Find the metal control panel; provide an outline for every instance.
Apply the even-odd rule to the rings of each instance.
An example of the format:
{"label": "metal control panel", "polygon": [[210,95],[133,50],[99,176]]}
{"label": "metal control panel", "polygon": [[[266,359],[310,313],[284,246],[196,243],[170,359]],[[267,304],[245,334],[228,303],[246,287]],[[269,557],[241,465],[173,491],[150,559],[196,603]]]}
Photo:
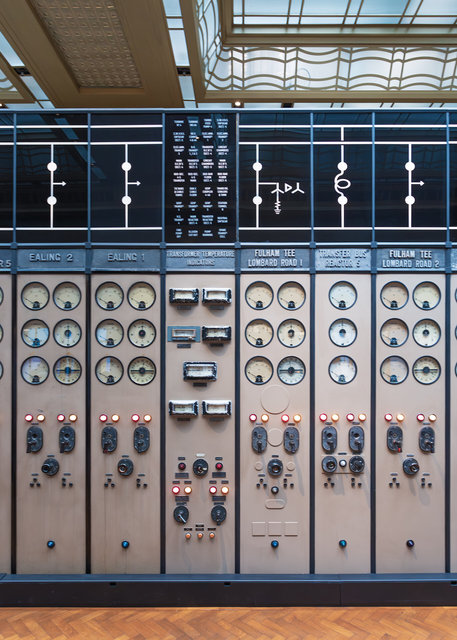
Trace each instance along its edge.
{"label": "metal control panel", "polygon": [[0,274],[0,411],[0,429],[2,446],[0,448],[0,483],[2,499],[0,503],[0,539],[2,543],[0,547],[0,570],[7,573],[11,571],[11,482],[12,468],[11,449],[12,439],[11,426],[13,417],[12,406],[12,351],[11,347],[12,335],[12,284],[10,276],[6,274]]}

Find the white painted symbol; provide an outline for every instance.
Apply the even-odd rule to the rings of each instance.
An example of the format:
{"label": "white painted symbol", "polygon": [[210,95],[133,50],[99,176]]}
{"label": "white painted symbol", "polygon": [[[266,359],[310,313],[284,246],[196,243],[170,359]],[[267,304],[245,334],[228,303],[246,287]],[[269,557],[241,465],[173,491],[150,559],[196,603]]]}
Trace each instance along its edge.
{"label": "white painted symbol", "polygon": [[[344,145],[342,144],[340,148],[340,161],[337,166],[339,173],[334,178],[334,189],[338,196],[337,201],[340,206],[341,216],[341,227],[345,228],[345,206],[348,202],[348,197],[342,192],[351,187],[351,183],[349,179],[343,177],[348,168],[344,155]],[[344,127],[341,127],[340,139],[344,142]]]}
{"label": "white painted symbol", "polygon": [[129,206],[132,202],[132,198],[129,194],[129,186],[140,186],[141,182],[139,181],[129,181],[129,173],[132,168],[132,166],[128,159],[128,144],[125,144],[125,157],[124,161],[121,166],[122,170],[123,170],[125,175],[124,180],[124,194],[121,201],[125,208],[125,227],[128,227],[128,210]]}
{"label": "white painted symbol", "polygon": [[66,186],[66,182],[62,181],[58,182],[54,181],[54,174],[58,167],[54,160],[54,146],[52,143],[50,146],[50,154],[51,158],[49,163],[47,165],[47,169],[50,174],[50,194],[47,199],[47,203],[49,204],[50,208],[50,227],[53,228],[53,221],[54,207],[57,203],[57,199],[54,194],[54,186]]}
{"label": "white painted symbol", "polygon": [[408,206],[408,227],[412,227],[412,208],[416,200],[412,193],[413,185],[417,185],[421,187],[425,184],[423,181],[412,181],[412,174],[416,167],[414,162],[412,160],[412,144],[408,144],[408,160],[405,164],[405,168],[408,173],[408,194],[405,198],[405,202]]}

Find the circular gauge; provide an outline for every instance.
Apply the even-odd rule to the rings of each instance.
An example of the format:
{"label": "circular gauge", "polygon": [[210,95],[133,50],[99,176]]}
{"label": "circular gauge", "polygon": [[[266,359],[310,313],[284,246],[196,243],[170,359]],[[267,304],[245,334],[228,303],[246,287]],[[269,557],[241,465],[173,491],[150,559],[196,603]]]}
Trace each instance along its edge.
{"label": "circular gauge", "polygon": [[105,282],[98,287],[96,293],[96,302],[102,309],[109,310],[117,309],[121,304],[123,300],[123,292],[120,286],[113,282]]}
{"label": "circular gauge", "polygon": [[134,308],[140,310],[149,309],[155,303],[156,296],[154,288],[149,284],[145,282],[139,282],[132,285],[128,291],[127,298],[130,305]]}
{"label": "circular gauge", "polygon": [[82,332],[81,328],[76,321],[68,319],[69,320],[63,320],[57,323],[54,328],[54,338],[57,344],[64,347],[71,347],[76,345],[81,338]]}
{"label": "circular gauge", "polygon": [[295,385],[302,381],[305,375],[305,364],[297,357],[290,356],[282,359],[279,363],[277,369],[277,373],[280,380],[284,383],[290,385]]}
{"label": "circular gauge", "polygon": [[341,347],[345,347],[351,345],[355,340],[357,336],[357,330],[355,325],[352,321],[342,318],[334,321],[329,328],[329,337],[334,344]]}
{"label": "circular gauge", "polygon": [[383,341],[387,346],[395,347],[403,345],[407,340],[409,333],[407,325],[401,320],[393,318],[388,320],[382,325],[380,333]]}
{"label": "circular gauge", "polygon": [[266,320],[258,319],[248,323],[245,331],[245,335],[248,342],[252,345],[258,347],[262,347],[267,345],[271,342],[273,335],[273,328]]}
{"label": "circular gauge", "polygon": [[154,363],[149,358],[143,357],[138,357],[131,361],[128,368],[128,375],[131,381],[138,385],[144,385],[148,384],[154,380],[156,373],[156,368]]}
{"label": "circular gauge", "polygon": [[117,383],[123,377],[123,365],[117,358],[111,357],[104,357],[97,364],[95,370],[96,375],[99,381],[108,385]]}
{"label": "circular gauge", "polygon": [[384,306],[390,309],[399,309],[405,306],[408,300],[408,290],[401,282],[389,282],[382,288],[380,296]]}
{"label": "circular gauge", "polygon": [[278,300],[281,306],[287,309],[292,310],[300,308],[305,303],[305,290],[301,285],[295,282],[287,282],[280,286],[278,293]]}
{"label": "circular gauge", "polygon": [[332,305],[337,308],[342,309],[348,309],[355,304],[357,297],[356,289],[348,282],[341,281],[334,284],[329,291],[329,298]]}
{"label": "circular gauge", "polygon": [[338,356],[332,360],[329,366],[329,374],[332,379],[339,384],[346,384],[351,382],[355,377],[357,373],[357,368],[356,364],[352,358],[345,356]]}
{"label": "circular gauge", "polygon": [[66,356],[57,360],[54,366],[54,375],[57,381],[63,384],[68,385],[73,384],[78,381],[81,375],[81,364],[73,357]]}
{"label": "circular gauge", "polygon": [[47,341],[49,337],[49,329],[45,322],[38,319],[32,319],[24,324],[21,334],[24,342],[31,347],[39,347],[44,345]]}
{"label": "circular gauge", "polygon": [[434,346],[439,341],[441,334],[440,326],[434,320],[425,319],[420,321],[414,326],[413,333],[414,340],[421,346],[426,347]]}
{"label": "circular gauge", "polygon": [[249,306],[254,309],[263,309],[269,306],[273,299],[273,292],[270,286],[266,283],[258,281],[253,283],[247,288],[245,296]]}
{"label": "circular gauge", "polygon": [[441,369],[440,370],[440,365],[436,359],[428,356],[424,356],[416,360],[413,366],[413,374],[415,379],[422,384],[432,384],[439,378]]}
{"label": "circular gauge", "polygon": [[381,365],[381,375],[384,380],[390,384],[400,384],[405,380],[408,374],[408,366],[405,360],[397,356],[392,356],[385,359]]}
{"label": "circular gauge", "polygon": [[278,327],[277,334],[280,341],[284,346],[291,347],[296,347],[303,343],[306,333],[304,326],[299,320],[293,319],[289,319],[282,322]]}
{"label": "circular gauge", "polygon": [[118,345],[123,340],[123,329],[120,323],[112,319],[106,319],[98,324],[95,333],[98,343],[105,347],[113,347]]}
{"label": "circular gauge", "polygon": [[260,385],[268,382],[271,378],[273,374],[273,367],[270,361],[266,358],[260,356],[252,358],[246,363],[245,370],[246,376],[250,382]]}
{"label": "circular gauge", "polygon": [[47,363],[42,357],[33,356],[26,359],[23,363],[21,369],[21,374],[26,383],[37,385],[43,383],[47,378],[49,374],[49,367]]}
{"label": "circular gauge", "polygon": [[56,306],[63,310],[71,310],[78,306],[81,300],[81,291],[73,282],[63,282],[56,286],[53,295],[53,299]]}
{"label": "circular gauge", "polygon": [[25,307],[29,309],[38,310],[45,307],[49,300],[49,291],[42,283],[36,282],[32,282],[24,286],[21,295],[21,299]]}
{"label": "circular gauge", "polygon": [[436,307],[440,301],[441,294],[438,286],[430,282],[423,282],[416,286],[413,293],[413,299],[415,304],[420,308],[426,310],[432,309]]}
{"label": "circular gauge", "polygon": [[137,347],[146,347],[154,342],[156,335],[156,330],[153,324],[146,320],[140,319],[132,322],[128,329],[128,338],[133,345]]}

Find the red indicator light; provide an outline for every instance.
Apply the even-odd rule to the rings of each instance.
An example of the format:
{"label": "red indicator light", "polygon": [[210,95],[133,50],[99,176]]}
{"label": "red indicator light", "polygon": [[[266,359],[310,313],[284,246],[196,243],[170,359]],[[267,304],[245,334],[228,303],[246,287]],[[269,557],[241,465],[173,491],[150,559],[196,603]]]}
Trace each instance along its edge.
{"label": "red indicator light", "polygon": [[61,414],[60,413],[57,417],[57,419],[59,422],[63,422],[65,419],[65,415]]}
{"label": "red indicator light", "polygon": [[134,414],[131,416],[131,420],[134,422],[138,422],[140,420],[140,416],[138,414]]}
{"label": "red indicator light", "polygon": [[217,493],[217,487],[213,485],[212,484],[209,488],[209,493],[213,495]]}
{"label": "red indicator light", "polygon": [[281,417],[282,422],[284,423],[288,423],[289,421],[289,416],[287,414],[283,414]]}
{"label": "red indicator light", "polygon": [[180,462],[178,465],[178,469],[182,471],[186,469],[186,464],[184,462]]}
{"label": "red indicator light", "polygon": [[384,417],[385,420],[389,422],[391,422],[393,419],[393,415],[389,413],[386,413]]}
{"label": "red indicator light", "polygon": [[421,422],[425,420],[425,415],[420,413],[416,417],[419,422]]}
{"label": "red indicator light", "polygon": [[180,487],[176,485],[175,484],[172,488],[172,493],[176,495],[180,493]]}
{"label": "red indicator light", "polygon": [[250,414],[249,419],[251,422],[255,422],[257,419],[257,418],[256,414]]}
{"label": "red indicator light", "polygon": [[101,414],[99,417],[100,422],[106,422],[108,420],[108,416],[105,414]]}
{"label": "red indicator light", "polygon": [[325,422],[327,419],[327,414],[323,413],[322,412],[319,416],[319,418],[321,422]]}
{"label": "red indicator light", "polygon": [[221,462],[217,462],[215,466],[217,470],[222,470],[223,468],[223,464]]}
{"label": "red indicator light", "polygon": [[348,413],[346,417],[349,422],[351,422],[355,420],[355,415],[351,413]]}
{"label": "red indicator light", "polygon": [[31,422],[33,419],[33,415],[31,414],[26,414],[24,419],[26,420],[24,421]]}

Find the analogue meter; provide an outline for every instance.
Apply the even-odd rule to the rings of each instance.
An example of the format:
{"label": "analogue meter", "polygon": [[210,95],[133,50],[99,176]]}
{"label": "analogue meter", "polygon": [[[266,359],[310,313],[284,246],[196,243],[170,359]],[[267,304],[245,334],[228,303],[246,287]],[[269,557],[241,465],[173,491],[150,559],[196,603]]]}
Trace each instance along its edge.
{"label": "analogue meter", "polygon": [[69,320],[63,320],[57,323],[54,328],[54,338],[58,345],[69,348],[76,345],[80,341],[82,333],[81,327],[79,325],[76,321],[68,319]]}
{"label": "analogue meter", "polygon": [[357,366],[353,359],[347,356],[338,356],[332,360],[329,366],[329,374],[332,379],[339,384],[346,384],[351,382],[356,377],[357,371]]}
{"label": "analogue meter", "polygon": [[282,307],[292,310],[300,308],[305,303],[305,290],[301,285],[295,282],[287,282],[280,286],[278,293],[278,301]]}
{"label": "analogue meter", "polygon": [[408,290],[401,282],[389,282],[382,288],[380,296],[383,304],[390,309],[399,309],[405,306],[408,300]]}
{"label": "analogue meter", "polygon": [[414,340],[421,346],[426,347],[434,346],[439,340],[441,335],[441,331],[439,325],[433,320],[425,319],[420,321],[414,326],[413,333]]}
{"label": "analogue meter", "polygon": [[289,347],[296,347],[303,343],[306,335],[305,329],[302,323],[296,319],[289,319],[282,322],[279,326],[277,332],[278,338],[283,345]]}
{"label": "analogue meter", "polygon": [[342,318],[334,321],[329,328],[329,337],[334,344],[341,347],[345,347],[351,345],[355,340],[357,336],[357,330],[355,325],[352,321]]}
{"label": "analogue meter", "polygon": [[24,286],[21,295],[21,299],[23,303],[28,309],[38,310],[45,307],[49,300],[49,291],[42,283],[36,282],[32,282]]}
{"label": "analogue meter", "polygon": [[232,293],[230,288],[202,288],[202,304],[227,305],[231,303]]}
{"label": "analogue meter", "polygon": [[416,360],[413,366],[413,374],[415,379],[422,384],[432,384],[439,378],[441,369],[438,361],[434,358],[428,356],[424,356]]}
{"label": "analogue meter", "polygon": [[409,334],[407,325],[401,320],[393,318],[388,320],[382,325],[380,333],[381,334],[381,338],[386,345],[393,347],[402,346],[406,341]]}
{"label": "analogue meter", "polygon": [[206,401],[202,401],[202,415],[221,417],[220,416],[231,416],[232,406],[230,400],[208,400]]}
{"label": "analogue meter", "polygon": [[139,282],[132,285],[128,291],[127,298],[130,305],[134,308],[140,310],[148,309],[154,304],[156,297],[155,290],[149,283],[143,282]]}
{"label": "analogue meter", "polygon": [[267,383],[271,379],[273,372],[273,367],[271,363],[267,358],[258,356],[250,359],[246,364],[245,371],[246,376],[250,382],[260,385]]}
{"label": "analogue meter", "polygon": [[183,362],[183,380],[217,380],[217,362]]}
{"label": "analogue meter", "polygon": [[198,402],[193,400],[170,400],[169,403],[169,414],[172,415],[187,417],[196,416],[198,415]]}
{"label": "analogue meter", "polygon": [[198,304],[199,296],[199,290],[196,288],[169,288],[169,302],[172,304],[182,305],[193,304]]}
{"label": "analogue meter", "polygon": [[425,310],[433,309],[438,305],[441,295],[440,290],[436,284],[429,282],[423,282],[416,286],[413,293],[413,300],[418,307]]}
{"label": "analogue meter", "polygon": [[329,291],[329,298],[332,305],[337,308],[342,309],[348,309],[355,304],[357,297],[357,293],[355,287],[347,282],[342,281],[334,284]]}
{"label": "analogue meter", "polygon": [[218,343],[229,342],[231,339],[231,326],[202,326],[201,333],[202,341],[207,342]]}
{"label": "analogue meter", "polygon": [[271,342],[273,335],[273,328],[268,321],[261,319],[256,319],[248,324],[245,331],[245,335],[248,342],[252,345],[258,347],[262,347],[267,345]]}
{"label": "analogue meter", "polygon": [[246,300],[249,306],[254,309],[264,309],[270,305],[273,299],[273,292],[271,288],[267,283],[258,281],[253,283],[247,288],[245,296],[246,296]]}
{"label": "analogue meter", "polygon": [[128,337],[130,342],[137,347],[146,347],[154,342],[156,335],[156,330],[153,324],[147,320],[140,319],[131,323],[128,329]]}
{"label": "analogue meter", "polygon": [[73,282],[64,282],[57,285],[53,293],[53,300],[57,307],[64,310],[71,310],[79,305],[81,298],[81,291]]}
{"label": "analogue meter", "polygon": [[44,321],[36,319],[32,319],[24,324],[21,334],[24,342],[31,347],[39,347],[44,345],[47,341],[49,337],[49,328]]}
{"label": "analogue meter", "polygon": [[280,361],[277,368],[277,373],[280,380],[286,384],[293,385],[297,384],[302,381],[305,375],[305,365],[298,357],[288,356]]}
{"label": "analogue meter", "polygon": [[105,282],[98,287],[95,295],[97,304],[103,309],[108,310],[117,309],[121,304],[123,300],[123,292],[120,286],[113,282]]}
{"label": "analogue meter", "polygon": [[392,356],[385,359],[381,365],[381,375],[384,380],[390,384],[400,384],[405,380],[408,374],[408,366],[405,360],[397,356]]}
{"label": "analogue meter", "polygon": [[121,362],[117,358],[111,357],[104,357],[97,364],[95,370],[96,375],[99,381],[108,385],[117,383],[123,377],[123,367]]}
{"label": "analogue meter", "polygon": [[123,329],[120,323],[112,319],[106,319],[99,323],[95,332],[97,342],[103,346],[108,348],[117,346],[123,340]]}
{"label": "analogue meter", "polygon": [[33,356],[26,359],[23,363],[21,369],[21,374],[26,383],[37,385],[43,383],[47,378],[49,374],[49,367],[47,363],[42,357]]}
{"label": "analogue meter", "polygon": [[156,373],[156,368],[154,363],[149,358],[143,357],[138,357],[131,361],[128,367],[128,375],[131,381],[139,385],[144,385],[148,384],[154,380]]}
{"label": "analogue meter", "polygon": [[81,365],[74,357],[65,356],[57,360],[54,366],[54,375],[57,381],[63,384],[70,385],[78,381],[81,375]]}

